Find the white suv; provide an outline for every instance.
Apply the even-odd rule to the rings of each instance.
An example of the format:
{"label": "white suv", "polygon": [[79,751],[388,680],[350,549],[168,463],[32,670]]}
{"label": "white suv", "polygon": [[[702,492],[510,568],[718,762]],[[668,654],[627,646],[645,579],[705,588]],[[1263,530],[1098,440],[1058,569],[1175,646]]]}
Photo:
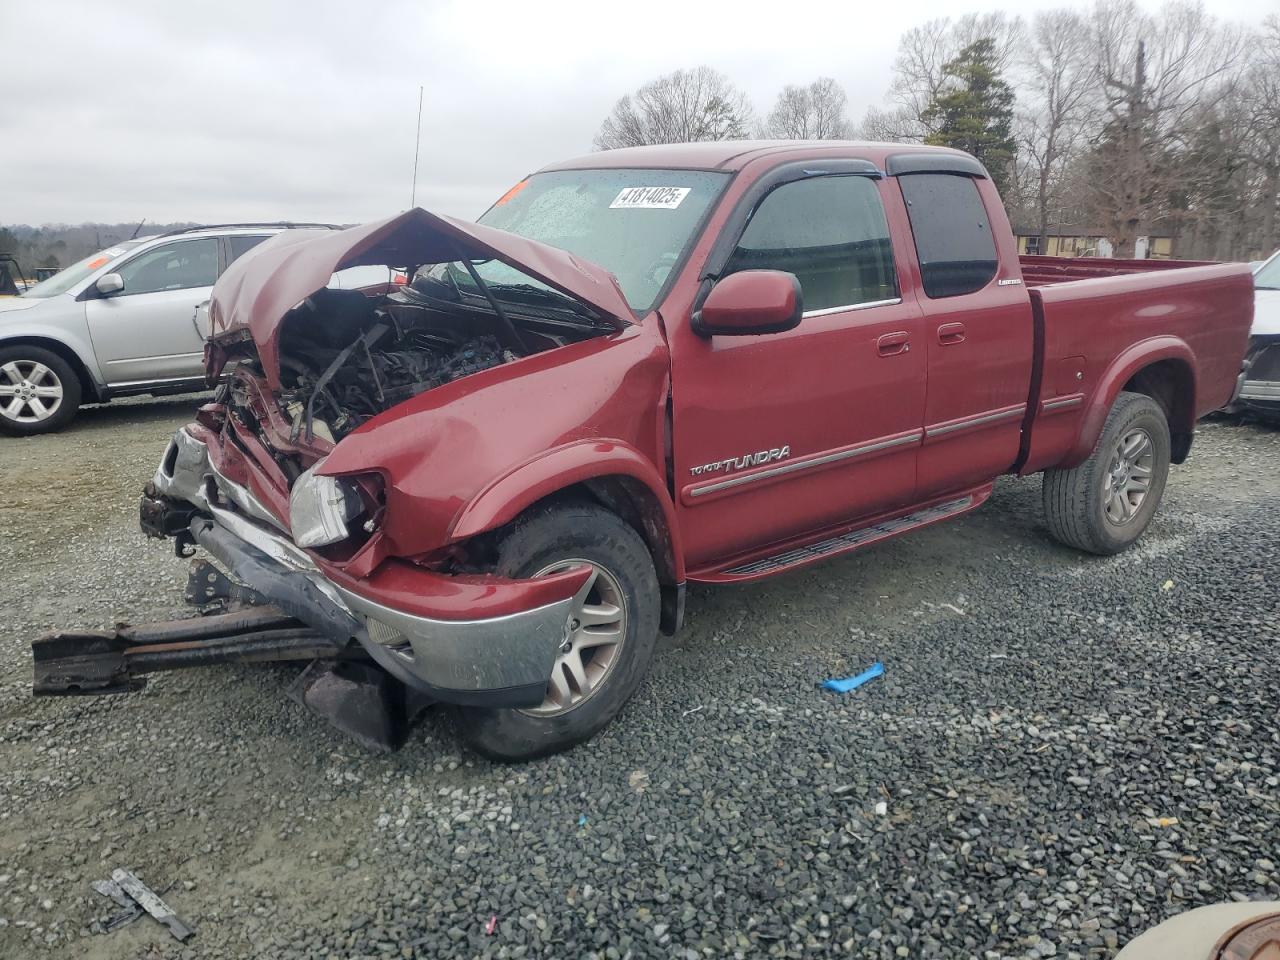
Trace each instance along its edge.
{"label": "white suv", "polygon": [[1246,374],[1236,407],[1251,410],[1255,413],[1268,418],[1280,418],[1280,250],[1254,270],[1255,302],[1254,319],[1245,360]]}
{"label": "white suv", "polygon": [[63,270],[14,298],[0,299],[0,433],[33,434],[56,430],[70,421],[81,404],[104,402],[116,396],[172,393],[203,388],[204,313],[196,308],[208,299],[212,285],[228,264],[273,234],[294,227],[338,229],[328,224],[228,224],[194,228],[119,243]]}

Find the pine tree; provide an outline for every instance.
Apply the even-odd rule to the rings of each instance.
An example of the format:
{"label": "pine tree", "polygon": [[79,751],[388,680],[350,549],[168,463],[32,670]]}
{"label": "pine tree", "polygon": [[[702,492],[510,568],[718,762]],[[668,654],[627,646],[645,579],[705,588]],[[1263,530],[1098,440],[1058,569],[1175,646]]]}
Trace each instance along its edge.
{"label": "pine tree", "polygon": [[973,155],[984,164],[998,187],[1003,189],[1007,184],[1016,150],[1012,129],[1014,94],[1012,88],[999,74],[995,42],[992,38],[982,38],[965,47],[943,69],[948,81],[947,87],[931,102],[923,118],[936,131],[927,138],[926,143],[961,149]]}

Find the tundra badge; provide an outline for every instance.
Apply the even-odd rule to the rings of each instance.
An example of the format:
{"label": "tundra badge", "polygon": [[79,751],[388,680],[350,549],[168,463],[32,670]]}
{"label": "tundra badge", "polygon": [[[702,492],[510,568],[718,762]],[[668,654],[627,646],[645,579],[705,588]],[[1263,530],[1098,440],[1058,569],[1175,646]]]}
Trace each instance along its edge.
{"label": "tundra badge", "polygon": [[718,472],[728,472],[787,458],[790,454],[790,448],[788,444],[780,448],[774,448],[744,455],[740,457],[726,459],[691,468],[691,474],[697,476],[705,473]]}

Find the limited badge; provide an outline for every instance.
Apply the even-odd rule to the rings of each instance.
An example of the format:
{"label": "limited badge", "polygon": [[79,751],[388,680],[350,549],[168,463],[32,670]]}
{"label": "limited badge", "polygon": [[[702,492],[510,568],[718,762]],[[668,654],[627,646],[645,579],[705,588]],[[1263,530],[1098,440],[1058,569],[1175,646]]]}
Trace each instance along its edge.
{"label": "limited badge", "polygon": [[610,205],[610,209],[676,209],[692,189],[688,187],[628,187],[621,190]]}

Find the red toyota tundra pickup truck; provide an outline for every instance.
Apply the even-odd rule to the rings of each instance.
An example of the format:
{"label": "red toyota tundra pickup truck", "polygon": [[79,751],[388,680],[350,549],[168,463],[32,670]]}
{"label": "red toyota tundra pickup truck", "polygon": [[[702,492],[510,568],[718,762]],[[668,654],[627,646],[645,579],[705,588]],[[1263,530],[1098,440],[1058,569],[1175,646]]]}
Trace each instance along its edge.
{"label": "red toyota tundra pickup truck", "polygon": [[[1042,473],[1048,529],[1066,545],[1111,555],[1138,539],[1158,507],[1170,466],[1189,456],[1196,419],[1233,398],[1250,325],[1253,294],[1246,265],[1019,258],[1001,201],[984,168],[969,155],[946,149],[883,144],[726,142],[615,150],[554,164],[515,184],[475,225],[419,210],[340,232],[284,231],[230,266],[212,293],[208,376],[219,392],[173,440],[143,501],[143,528],[203,548],[249,591],[453,712],[464,739],[493,758],[526,758],[578,744],[608,723],[642,682],[659,632],[679,629],[687,582],[733,584],[782,573],[979,508],[999,475]],[[385,264],[410,281],[357,291],[324,289],[337,269]]]}

